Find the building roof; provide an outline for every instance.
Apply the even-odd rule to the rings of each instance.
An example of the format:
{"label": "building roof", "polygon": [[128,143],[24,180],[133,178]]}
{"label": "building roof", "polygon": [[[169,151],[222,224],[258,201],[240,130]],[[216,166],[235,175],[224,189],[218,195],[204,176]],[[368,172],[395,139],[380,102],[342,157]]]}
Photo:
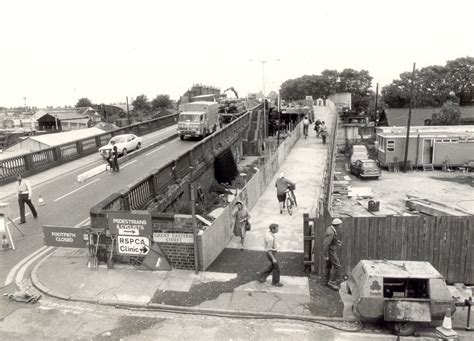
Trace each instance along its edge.
{"label": "building roof", "polygon": [[[451,136],[455,134],[462,136],[474,136],[474,125],[462,125],[440,126],[410,126],[410,136],[417,136],[418,134],[424,136]],[[406,136],[406,126],[401,126],[399,127],[376,127],[376,134],[382,136],[387,137]]]}
{"label": "building roof", "polygon": [[64,132],[48,134],[33,136],[28,137],[28,138],[46,145],[50,146],[54,146],[70,142],[75,141],[89,137],[99,135],[104,133],[106,131],[95,127],[90,128],[82,129]]}
{"label": "building roof", "polygon": [[[406,126],[408,118],[408,108],[386,108],[385,111],[388,126]],[[411,125],[416,126],[421,126],[425,125],[425,120],[430,119],[431,121],[433,113],[439,112],[442,109],[438,107],[439,108],[416,108],[412,109]],[[470,121],[474,121],[474,106],[469,106],[467,107],[460,107],[461,113],[461,121],[466,120]]]}

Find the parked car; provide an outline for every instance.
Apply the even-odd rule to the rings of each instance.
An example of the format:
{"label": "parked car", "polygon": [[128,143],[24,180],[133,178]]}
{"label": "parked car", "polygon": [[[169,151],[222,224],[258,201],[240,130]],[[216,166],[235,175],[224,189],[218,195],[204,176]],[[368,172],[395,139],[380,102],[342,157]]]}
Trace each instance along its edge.
{"label": "parked car", "polygon": [[369,159],[367,149],[365,145],[353,145],[352,148],[351,159],[351,163],[353,163],[358,160],[362,160]]}
{"label": "parked car", "polygon": [[120,155],[126,155],[129,151],[136,150],[140,149],[142,144],[142,138],[137,136],[133,134],[124,134],[122,135],[118,135],[111,138],[109,142],[105,145],[99,148],[99,152],[102,156],[106,157],[112,150],[114,143],[117,147]]}
{"label": "parked car", "polygon": [[367,159],[364,159],[360,160],[356,160],[355,162],[351,163],[350,169],[351,173],[361,178],[373,178],[378,179],[381,175],[381,171],[377,164],[375,160]]}

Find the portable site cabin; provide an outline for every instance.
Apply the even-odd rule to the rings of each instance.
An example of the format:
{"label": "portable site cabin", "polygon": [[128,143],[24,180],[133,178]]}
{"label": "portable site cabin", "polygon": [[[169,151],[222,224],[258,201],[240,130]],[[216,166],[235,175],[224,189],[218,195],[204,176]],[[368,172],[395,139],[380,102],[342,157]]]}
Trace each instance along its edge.
{"label": "portable site cabin", "polygon": [[[474,160],[474,125],[458,125],[456,126],[414,126],[410,128],[409,145],[407,159],[411,164],[416,167],[429,164],[438,167],[445,165],[461,167],[465,165],[470,161]],[[406,127],[376,127],[376,133],[377,153],[379,162],[382,167],[388,167],[391,162],[404,162],[406,139]]]}

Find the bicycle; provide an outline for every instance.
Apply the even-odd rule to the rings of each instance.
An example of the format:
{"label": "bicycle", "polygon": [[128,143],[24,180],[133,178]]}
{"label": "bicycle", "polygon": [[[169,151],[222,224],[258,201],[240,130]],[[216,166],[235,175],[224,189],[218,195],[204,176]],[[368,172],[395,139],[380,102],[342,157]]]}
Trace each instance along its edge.
{"label": "bicycle", "polygon": [[286,191],[287,195],[285,205],[286,203],[287,212],[288,210],[289,215],[292,215],[292,210],[293,206],[297,208],[297,204],[296,197],[294,192],[295,188],[295,184],[294,186],[289,185]]}

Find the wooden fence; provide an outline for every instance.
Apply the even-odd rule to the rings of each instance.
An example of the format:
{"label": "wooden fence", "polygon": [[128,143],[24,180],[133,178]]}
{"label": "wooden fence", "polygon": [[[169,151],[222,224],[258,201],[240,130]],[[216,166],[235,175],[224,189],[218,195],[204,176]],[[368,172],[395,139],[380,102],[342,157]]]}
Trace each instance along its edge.
{"label": "wooden fence", "polygon": [[[343,274],[349,274],[356,264],[363,259],[379,259],[428,261],[442,274],[449,283],[461,282],[467,284],[474,284],[474,217],[442,216],[433,217],[421,216],[412,216],[408,217],[359,217],[343,218],[343,224],[338,227],[339,236],[343,243],[338,252],[341,260]],[[330,225],[331,217],[310,219],[306,214],[304,220],[305,242],[305,266],[313,266],[312,270],[319,274],[322,273],[324,259],[322,252],[322,243],[326,228]],[[312,249],[313,254],[309,254]]]}

